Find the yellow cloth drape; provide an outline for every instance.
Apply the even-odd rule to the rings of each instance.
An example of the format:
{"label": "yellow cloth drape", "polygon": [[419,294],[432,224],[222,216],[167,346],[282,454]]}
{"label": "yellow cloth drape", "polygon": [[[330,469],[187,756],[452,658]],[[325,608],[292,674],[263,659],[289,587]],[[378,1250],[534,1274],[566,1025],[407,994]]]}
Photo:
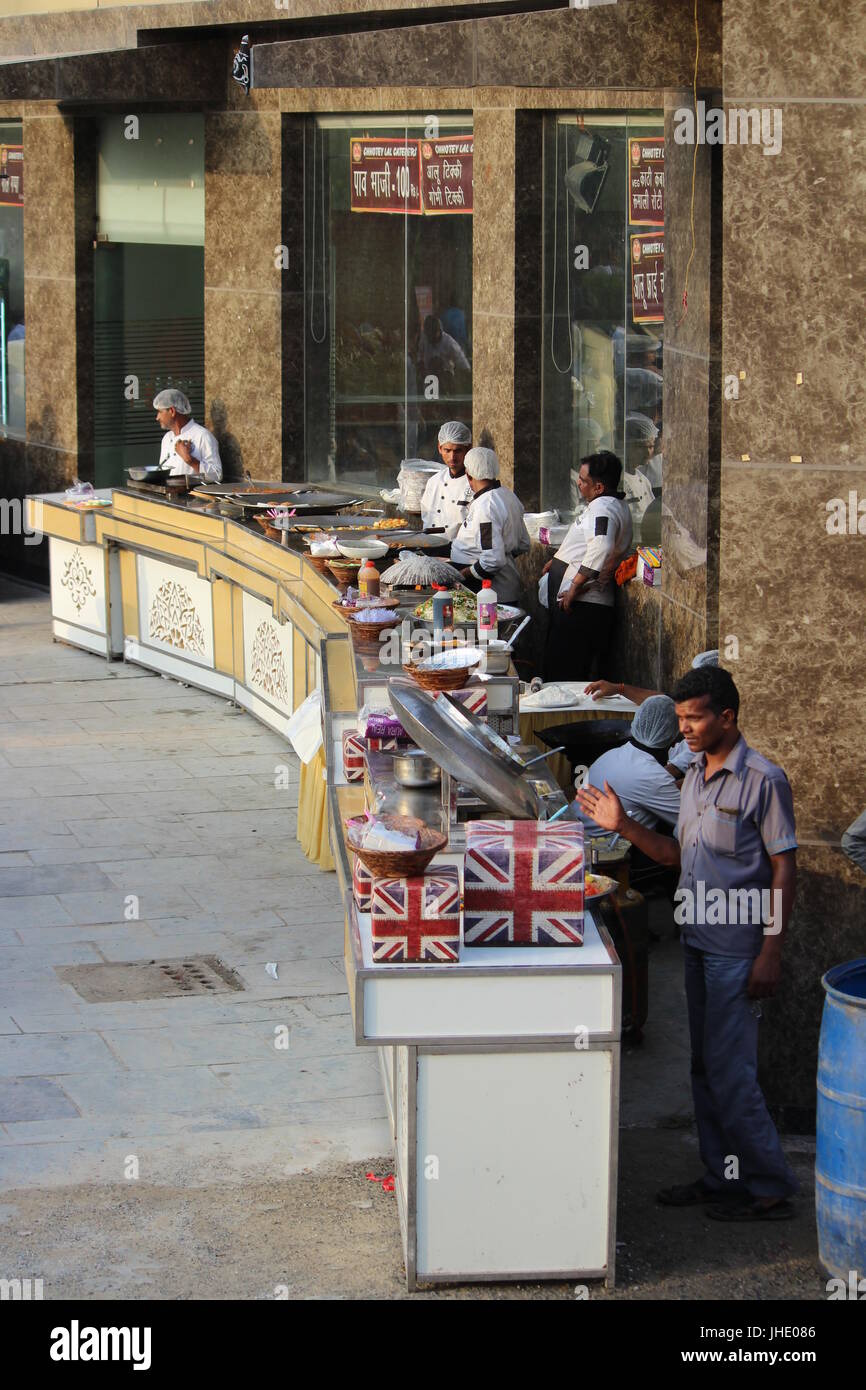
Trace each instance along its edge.
{"label": "yellow cloth drape", "polygon": [[323,745],[309,763],[301,763],[298,805],[297,836],[306,857],[323,870],[333,871],[335,867],[329,840],[329,822],[327,792],[325,777],[325,754]]}

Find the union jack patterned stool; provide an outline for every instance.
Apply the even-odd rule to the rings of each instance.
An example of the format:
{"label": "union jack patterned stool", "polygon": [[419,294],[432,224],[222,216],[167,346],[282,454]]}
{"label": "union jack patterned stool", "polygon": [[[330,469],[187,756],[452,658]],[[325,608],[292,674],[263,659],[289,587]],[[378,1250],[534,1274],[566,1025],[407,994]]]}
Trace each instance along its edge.
{"label": "union jack patterned stool", "polygon": [[343,771],[346,782],[355,782],[363,779],[365,768],[365,738],[355,730],[349,730],[344,732],[342,740],[343,762]]}
{"label": "union jack patterned stool", "polygon": [[576,822],[548,824],[528,821],[477,821],[467,824],[464,870],[464,942],[466,946],[579,946],[583,944],[584,919],[584,865],[583,826]]}
{"label": "union jack patterned stool", "polygon": [[356,906],[359,912],[369,913],[371,909],[371,902],[373,877],[356,853],[354,857],[353,874],[353,893]]}
{"label": "union jack patterned stool", "polygon": [[431,962],[452,963],[459,959],[460,933],[460,889],[458,868],[452,864],[428,870],[422,876],[378,878],[373,879],[371,908],[373,960],[382,963]]}
{"label": "union jack patterned stool", "polygon": [[487,689],[482,685],[468,686],[449,693],[451,697],[470,712],[480,717],[485,717],[487,713],[488,703]]}

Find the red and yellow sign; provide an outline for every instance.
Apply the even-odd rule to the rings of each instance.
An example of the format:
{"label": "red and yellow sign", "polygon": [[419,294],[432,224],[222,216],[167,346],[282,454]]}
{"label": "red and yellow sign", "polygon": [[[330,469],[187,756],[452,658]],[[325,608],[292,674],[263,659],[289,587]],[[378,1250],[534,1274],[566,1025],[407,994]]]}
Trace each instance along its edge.
{"label": "red and yellow sign", "polygon": [[401,213],[411,215],[473,213],[473,139],[471,135],[450,135],[447,139],[373,139],[350,136],[350,207],[353,212]]}
{"label": "red and yellow sign", "polygon": [[23,145],[0,144],[0,205],[24,207],[24,168]]}
{"label": "red and yellow sign", "polygon": [[635,323],[661,323],[664,319],[663,305],[664,297],[664,232],[652,232],[632,235],[630,239],[631,269],[632,318]]}

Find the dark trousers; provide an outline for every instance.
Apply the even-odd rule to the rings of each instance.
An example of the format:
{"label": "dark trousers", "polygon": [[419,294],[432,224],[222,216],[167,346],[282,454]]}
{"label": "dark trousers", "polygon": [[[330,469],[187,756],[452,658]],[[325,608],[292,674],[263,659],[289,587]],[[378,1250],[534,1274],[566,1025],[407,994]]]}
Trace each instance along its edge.
{"label": "dark trousers", "polygon": [[548,580],[548,604],[549,622],[543,673],[545,681],[590,679],[595,675],[606,677],[608,657],[613,633],[615,614],[613,606],[577,601],[572,604],[570,612],[566,612],[555,601],[566,570],[564,562],[555,559],[552,563]]}
{"label": "dark trousers", "polygon": [[691,1080],[701,1156],[706,1170],[703,1181],[718,1190],[739,1189],[753,1197],[786,1197],[798,1190],[798,1183],[784,1156],[779,1137],[767,1108],[757,1077],[758,1012],[745,992],[753,960],[715,954],[684,946],[685,983],[691,1044]]}

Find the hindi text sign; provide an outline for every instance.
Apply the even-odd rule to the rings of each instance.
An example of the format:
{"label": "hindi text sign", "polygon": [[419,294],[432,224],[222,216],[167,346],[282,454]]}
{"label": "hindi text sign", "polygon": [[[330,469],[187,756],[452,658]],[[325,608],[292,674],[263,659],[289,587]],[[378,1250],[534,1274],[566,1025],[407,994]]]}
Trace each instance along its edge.
{"label": "hindi text sign", "polygon": [[352,136],[350,140],[350,204],[352,212],[371,212],[421,214],[422,210],[419,165],[419,140],[389,138],[371,139]]}
{"label": "hindi text sign", "polygon": [[634,323],[661,323],[664,319],[663,307],[664,293],[664,232],[633,234],[630,239],[631,249],[632,315]]}
{"label": "hindi text sign", "polygon": [[664,226],[664,187],[665,183],[664,144],[662,138],[642,138],[629,139],[629,220],[631,224]]}

